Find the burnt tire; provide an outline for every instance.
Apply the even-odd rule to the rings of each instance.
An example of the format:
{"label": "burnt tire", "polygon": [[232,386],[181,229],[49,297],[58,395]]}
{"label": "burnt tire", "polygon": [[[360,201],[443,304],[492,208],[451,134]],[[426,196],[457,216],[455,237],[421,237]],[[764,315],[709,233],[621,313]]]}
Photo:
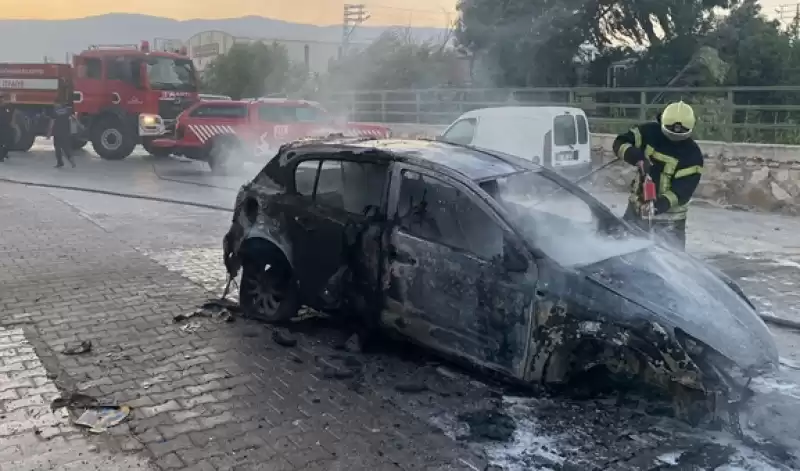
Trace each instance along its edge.
{"label": "burnt tire", "polygon": [[208,156],[207,161],[213,173],[218,174],[225,174],[229,171],[241,170],[243,162],[245,148],[239,139],[232,135],[221,135],[213,138],[208,145]]}
{"label": "burnt tire", "polygon": [[293,279],[284,277],[265,269],[260,264],[246,263],[243,268],[239,291],[240,306],[245,317],[269,323],[277,323],[287,321],[296,316],[300,307],[299,294]]}
{"label": "burnt tire", "polygon": [[104,160],[122,160],[128,157],[133,151],[137,144],[138,138],[121,119],[114,117],[109,117],[100,121],[93,127],[92,138],[92,145],[96,153]]}

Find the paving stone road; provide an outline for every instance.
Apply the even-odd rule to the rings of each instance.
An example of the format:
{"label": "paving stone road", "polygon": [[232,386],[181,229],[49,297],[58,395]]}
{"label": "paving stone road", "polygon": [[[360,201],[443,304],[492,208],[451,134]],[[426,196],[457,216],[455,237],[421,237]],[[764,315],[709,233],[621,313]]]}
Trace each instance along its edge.
{"label": "paving stone road", "polygon": [[[15,469],[267,469],[485,469],[489,461],[518,469],[555,469],[566,461],[581,463],[574,469],[676,469],[663,461],[681,451],[731,464],[757,452],[744,446],[727,455],[721,442],[677,424],[608,403],[508,397],[498,388],[404,346],[367,356],[335,350],[336,330],[319,322],[297,327],[298,347],[284,348],[271,341],[271,328],[239,319],[232,324],[204,318],[188,327],[172,322],[175,315],[189,312],[213,294],[219,295],[224,279],[218,247],[231,216],[224,212],[60,190],[44,190],[0,183],[0,329],[0,361],[25,366],[22,378],[13,371],[0,371],[0,414],[23,403],[25,410],[0,422],[0,470],[6,470],[8,455]],[[765,311],[792,318],[797,301],[793,284],[800,279],[798,251],[787,240],[799,224],[796,219],[698,208],[701,213],[689,245],[737,278]],[[189,184],[159,179],[153,172],[153,160],[139,157],[123,162],[102,162],[86,154],[75,171],[50,172],[48,156],[40,152],[12,160],[13,167],[0,170],[17,178],[172,197],[223,205],[244,177],[212,177],[198,164],[158,160],[155,170],[186,180]],[[61,393],[73,390],[134,408],[131,420],[101,436],[88,436],[49,411],[54,387]],[[506,445],[489,445],[469,439],[464,414],[501,409],[518,418],[514,438]],[[797,358],[797,335],[776,329],[782,355]],[[93,351],[69,357],[59,353],[66,342],[91,339]],[[326,371],[342,364],[358,372],[353,378],[329,379]],[[743,221],[724,231],[709,232],[705,228],[737,217]],[[21,384],[29,370],[39,372],[32,391]],[[227,187],[210,191],[196,183]],[[781,459],[768,456],[758,463],[772,463]],[[78,467],[74,453],[86,463]]]}

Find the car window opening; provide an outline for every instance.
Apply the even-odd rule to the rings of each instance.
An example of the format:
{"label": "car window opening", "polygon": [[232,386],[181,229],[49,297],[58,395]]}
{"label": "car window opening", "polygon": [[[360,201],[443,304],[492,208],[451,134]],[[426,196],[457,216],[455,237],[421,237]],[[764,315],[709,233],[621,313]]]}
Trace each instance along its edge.
{"label": "car window opening", "polygon": [[304,196],[310,196],[315,203],[331,208],[342,209],[352,214],[366,214],[369,207],[380,207],[388,173],[388,167],[383,164],[330,160],[310,160],[298,165],[295,175],[295,185],[298,193]]}
{"label": "car window opening", "polygon": [[399,226],[409,234],[433,242],[440,243],[455,249],[464,251],[487,260],[492,260],[503,255],[504,234],[502,228],[484,210],[458,189],[440,180],[408,171],[404,171],[401,183],[398,205]]}

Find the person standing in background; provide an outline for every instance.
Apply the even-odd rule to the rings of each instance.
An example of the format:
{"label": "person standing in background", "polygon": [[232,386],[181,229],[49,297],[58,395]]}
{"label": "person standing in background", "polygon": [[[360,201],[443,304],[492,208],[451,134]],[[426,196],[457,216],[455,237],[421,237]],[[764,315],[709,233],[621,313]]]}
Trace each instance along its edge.
{"label": "person standing in background", "polygon": [[73,168],[77,167],[72,156],[72,127],[73,113],[72,108],[67,100],[61,100],[54,106],[52,119],[49,132],[48,137],[52,136],[55,154],[57,162],[55,168],[60,168],[64,166],[62,154],[67,158]]}
{"label": "person standing in background", "polygon": [[8,97],[6,95],[0,94],[0,162],[3,162],[8,157],[8,153],[13,144],[15,133],[13,127],[13,123],[15,111],[8,101]]}

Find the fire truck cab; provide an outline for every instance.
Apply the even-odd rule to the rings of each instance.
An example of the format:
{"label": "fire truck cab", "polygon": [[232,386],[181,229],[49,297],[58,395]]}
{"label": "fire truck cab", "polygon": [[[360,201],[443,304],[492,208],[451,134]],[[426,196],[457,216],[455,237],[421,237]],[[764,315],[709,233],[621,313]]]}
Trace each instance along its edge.
{"label": "fire truck cab", "polygon": [[172,131],[177,117],[183,110],[198,100],[199,81],[192,61],[186,54],[185,47],[179,51],[153,51],[146,40],[139,45],[95,45],[73,57],[74,85],[73,101],[76,113],[85,130],[83,142],[90,141],[99,157],[110,160],[121,160],[130,155],[137,144],[142,144],[148,151],[157,155],[165,152],[150,146],[152,140]]}

